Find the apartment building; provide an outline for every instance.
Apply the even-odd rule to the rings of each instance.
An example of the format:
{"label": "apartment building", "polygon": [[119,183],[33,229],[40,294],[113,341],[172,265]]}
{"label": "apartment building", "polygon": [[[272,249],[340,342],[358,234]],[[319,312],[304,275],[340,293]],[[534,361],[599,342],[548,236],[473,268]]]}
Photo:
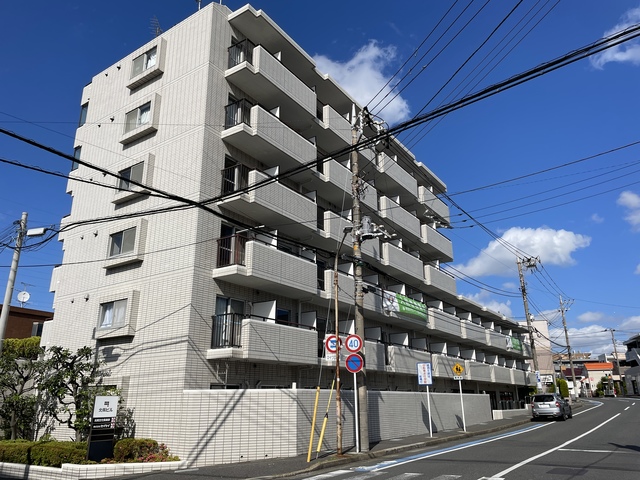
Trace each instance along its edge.
{"label": "apartment building", "polygon": [[[447,187],[424,163],[393,138],[381,148],[358,148],[360,170],[357,201],[353,193],[350,154],[352,122],[362,109],[338,84],[315,68],[314,60],[263,12],[248,5],[234,12],[214,2],[93,77],[82,93],[80,122],[73,147],[77,160],[66,190],[73,198],[71,213],[63,219],[63,264],[54,270],[50,287],[55,293],[55,319],[44,326],[42,345],[93,346],[112,373],[107,382],[121,388],[127,407],[134,408],[138,436],[153,437],[193,464],[232,462],[306,452],[315,387],[327,402],[336,364],[325,355],[325,338],[338,327],[341,337],[354,332],[354,266],[351,254],[354,202],[358,201],[365,219],[389,234],[365,239],[361,244],[365,326],[364,345],[370,408],[370,440],[428,432],[428,422],[416,421],[426,410],[425,387],[417,384],[417,362],[431,362],[434,381],[432,407],[441,409],[433,423],[439,428],[457,428],[455,405],[449,397],[459,390],[452,366],[463,366],[462,390],[468,397],[467,422],[489,421],[490,409],[520,399],[535,380],[526,362],[532,352],[522,340],[526,327],[457,294],[455,279],[440,267],[454,258],[451,241],[438,230],[449,226],[449,209],[439,196]],[[342,376],[346,445],[353,441],[353,376]],[[335,444],[335,425],[330,425],[324,438],[328,448]],[[334,310],[334,278],[338,277],[338,315]]]}

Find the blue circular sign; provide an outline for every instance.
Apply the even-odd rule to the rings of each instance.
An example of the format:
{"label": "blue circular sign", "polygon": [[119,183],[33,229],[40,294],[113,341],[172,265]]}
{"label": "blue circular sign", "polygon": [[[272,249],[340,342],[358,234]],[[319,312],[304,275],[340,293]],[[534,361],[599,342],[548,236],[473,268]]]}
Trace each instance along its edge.
{"label": "blue circular sign", "polygon": [[346,358],[345,365],[348,371],[352,373],[357,373],[362,370],[364,362],[362,357],[359,354],[355,353],[351,354]]}

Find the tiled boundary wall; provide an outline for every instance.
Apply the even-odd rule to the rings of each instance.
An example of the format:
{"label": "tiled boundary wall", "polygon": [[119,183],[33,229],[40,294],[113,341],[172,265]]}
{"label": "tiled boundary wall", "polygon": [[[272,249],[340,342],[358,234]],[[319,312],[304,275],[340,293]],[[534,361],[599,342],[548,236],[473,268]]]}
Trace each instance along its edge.
{"label": "tiled boundary wall", "polygon": [[[172,452],[177,454],[190,466],[243,462],[251,460],[307,454],[316,394],[315,390],[274,389],[270,390],[246,389],[219,391],[186,391],[182,412],[183,425],[176,439],[170,443]],[[427,393],[370,391],[368,405],[370,441],[374,441],[429,433]],[[460,394],[432,393],[430,397],[432,425],[433,432],[463,428]],[[492,418],[489,396],[481,394],[463,394],[466,426],[489,422]],[[355,446],[353,391],[342,391],[343,450]],[[336,418],[335,395],[333,395],[328,410],[328,420],[322,446],[323,451],[336,449]],[[319,396],[313,447],[315,452],[328,402],[330,392],[322,389]]]}

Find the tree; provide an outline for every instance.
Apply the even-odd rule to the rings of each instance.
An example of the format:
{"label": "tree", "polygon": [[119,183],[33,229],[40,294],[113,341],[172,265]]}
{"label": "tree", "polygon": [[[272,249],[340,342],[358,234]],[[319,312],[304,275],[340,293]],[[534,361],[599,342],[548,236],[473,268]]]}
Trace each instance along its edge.
{"label": "tree", "polygon": [[12,440],[20,438],[30,439],[33,432],[33,420],[35,416],[37,399],[34,393],[41,382],[46,369],[46,364],[42,357],[43,350],[40,346],[40,337],[32,337],[23,339],[5,339],[0,357],[0,396],[2,400],[0,411],[3,427]]}
{"label": "tree", "polygon": [[109,373],[95,357],[93,349],[85,346],[73,353],[69,350],[55,345],[47,350],[47,363],[49,372],[43,386],[57,402],[58,406],[52,413],[53,417],[60,423],[75,431],[75,441],[81,441],[87,438],[89,432],[95,396],[102,391],[102,384],[104,379]]}
{"label": "tree", "polygon": [[564,398],[566,398],[570,396],[570,394],[567,381],[563,379],[557,379],[557,383],[560,395]]}

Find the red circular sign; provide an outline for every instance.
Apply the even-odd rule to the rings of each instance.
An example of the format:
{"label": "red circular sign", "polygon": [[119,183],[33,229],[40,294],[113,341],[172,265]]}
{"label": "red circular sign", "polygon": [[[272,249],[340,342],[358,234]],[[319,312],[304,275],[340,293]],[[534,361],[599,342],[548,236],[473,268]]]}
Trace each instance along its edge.
{"label": "red circular sign", "polygon": [[326,350],[330,353],[336,353],[337,349],[337,344],[336,335],[330,335],[326,338],[325,342],[325,346]]}
{"label": "red circular sign", "polygon": [[352,353],[356,353],[361,350],[363,345],[361,337],[357,335],[351,333],[346,339],[345,346],[348,351]]}
{"label": "red circular sign", "polygon": [[362,370],[364,364],[364,360],[358,353],[354,353],[349,355],[346,359],[345,364],[347,370],[352,373],[357,373]]}

